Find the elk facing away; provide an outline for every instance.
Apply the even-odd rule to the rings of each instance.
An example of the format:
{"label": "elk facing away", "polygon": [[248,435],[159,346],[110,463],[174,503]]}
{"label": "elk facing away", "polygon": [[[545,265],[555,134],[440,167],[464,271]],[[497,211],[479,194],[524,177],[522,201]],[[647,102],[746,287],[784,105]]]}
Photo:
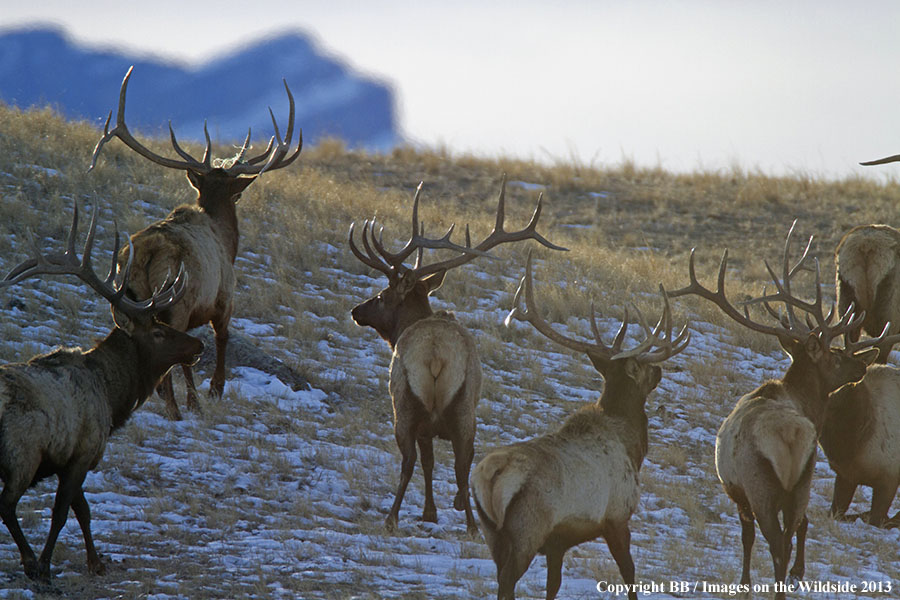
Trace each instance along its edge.
{"label": "elk facing away", "polygon": [[[781,278],[765,263],[777,291],[754,301],[761,302],[778,325],[767,325],[752,320],[747,307],[742,311],[729,302],[724,289],[727,264],[727,249],[720,263],[716,292],[709,290],[696,280],[693,250],[689,262],[690,286],[669,293],[670,297],[693,294],[711,301],[733,320],[752,330],[775,336],[792,361],[782,379],[767,382],[740,399],[718,430],[715,455],[717,474],[727,494],[737,505],[742,530],[743,562],[741,585],[750,586],[750,562],[755,535],[755,519],[768,543],[773,563],[776,582],[784,582],[796,532],[797,552],[791,575],[801,579],[805,569],[805,540],[808,523],[806,512],[815,460],[817,439],[822,427],[828,395],[842,385],[860,380],[866,371],[866,360],[858,353],[878,343],[882,338],[847,345],[840,349],[830,347],[833,340],[859,326],[864,316],[854,314],[852,305],[836,320],[835,308],[824,316],[819,269],[816,263],[815,302],[803,301],[791,291],[791,279],[806,266],[812,237],[798,262],[789,268],[789,255],[796,221],[786,237]],[[771,303],[784,304],[784,315],[777,314]],[[805,314],[805,319],[798,318],[796,310]],[[775,598],[785,597],[782,590]]]}
{"label": "elk facing away", "polygon": [[[105,570],[93,544],[90,526],[90,512],[82,487],[86,474],[99,463],[111,432],[124,424],[134,410],[141,406],[162,377],[173,365],[194,363],[203,348],[201,341],[158,321],[154,315],[171,307],[185,293],[187,276],[182,269],[179,276],[143,302],[132,301],[124,294],[131,263],[125,263],[122,283],[116,287],[116,251],[107,278],[99,280],[90,263],[96,223],[96,207],[81,260],[74,250],[78,213],[76,205],[66,253],[43,256],[36,250],[36,256],[14,268],[0,285],[8,285],[30,277],[45,274],[74,274],[110,302],[116,327],[90,351],[77,348],[60,349],[33,357],[28,362],[0,365],[0,478],[5,483],[0,498],[0,516],[17,544],[26,575],[32,579],[49,580],[51,555],[71,505],[83,532],[89,572],[100,574]],[[53,509],[50,531],[40,558],[36,558],[20,527],[15,508],[28,487],[54,474],[59,482]]]}
{"label": "elk facing away", "polygon": [[[900,333],[900,231],[888,225],[874,224],[854,227],[841,240],[835,250],[836,290],[839,311],[845,312],[852,302],[860,313],[865,311],[865,317],[857,329],[849,333],[854,342],[860,336],[860,328],[873,337],[881,333],[888,322],[893,323],[888,333]],[[892,344],[883,341],[879,346],[879,354],[875,361],[886,364]],[[862,163],[867,166],[877,165],[900,161],[900,154]]]}
{"label": "elk facing away", "polygon": [[[475,467],[471,485],[483,533],[497,568],[498,599],[514,598],[515,586],[538,552],[547,556],[547,599],[554,599],[560,587],[563,556],[570,547],[603,536],[626,584],[635,584],[635,568],[631,557],[628,521],[638,505],[639,493],[638,473],[648,448],[648,423],[644,408],[647,397],[661,379],[662,369],[657,365],[686,348],[690,338],[686,326],[675,338],[672,334],[670,311],[664,294],[664,312],[652,332],[638,312],[638,320],[647,337],[633,349],[621,348],[629,323],[628,311],[611,347],[603,342],[592,310],[591,321],[595,341],[590,343],[564,336],[545,321],[534,303],[530,254],[525,275],[516,293],[515,306],[506,321],[516,317],[530,322],[537,331],[560,345],[585,354],[606,382],[600,400],[573,413],[556,432],[492,451]],[[628,598],[638,598],[632,588]],[[518,306],[524,294],[525,308]]]}
{"label": "elk facing away", "polygon": [[[216,365],[210,384],[210,395],[223,395],[225,379],[225,354],[228,338],[228,327],[233,310],[234,280],[234,262],[238,248],[239,234],[235,206],[245,188],[264,172],[286,167],[296,159],[302,147],[302,133],[296,150],[288,156],[292,143],[295,109],[293,97],[285,81],[290,108],[286,137],[282,139],[273,113],[272,118],[275,134],[264,152],[254,157],[244,159],[250,140],[250,132],[236,157],[227,161],[230,166],[212,166],[210,134],[205,130],[206,147],[202,160],[196,160],[180,147],[170,124],[171,144],[180,159],[167,158],[153,153],[132,136],[125,123],[125,106],[127,86],[132,70],[128,70],[121,87],[115,128],[109,129],[112,112],[93,153],[91,168],[95,165],[102,147],[115,136],[138,154],[164,167],[186,171],[188,180],[198,193],[196,204],[179,206],[163,219],[132,235],[134,273],[128,287],[128,295],[135,299],[145,299],[182,263],[191,277],[183,300],[160,314],[160,319],[182,332],[210,322],[214,328],[216,345]],[[174,397],[171,376],[167,374],[159,389],[171,418],[180,419],[181,415]],[[191,366],[182,365],[187,387],[187,405],[191,410],[198,407]],[[119,258],[120,267],[129,257],[129,249],[124,247]]]}
{"label": "elk facing away", "polygon": [[[505,177],[499,195],[495,227],[487,238],[472,248],[467,231],[467,246],[460,246],[450,241],[453,227],[441,238],[426,238],[421,233],[418,217],[418,204],[422,183],[416,191],[412,211],[412,234],[405,246],[396,253],[387,250],[375,234],[375,221],[366,221],[361,234],[365,253],[354,242],[354,225],[350,226],[349,243],[351,251],[364,264],[381,272],[388,278],[388,286],[376,296],[352,309],[352,317],[359,326],[372,326],[393,350],[389,384],[393,405],[395,436],[402,458],[400,482],[385,525],[392,530],[397,524],[400,506],[415,466],[417,444],[421,453],[425,484],[425,503],[422,520],[436,522],[437,516],[432,492],[433,438],[449,439],[453,447],[458,491],[454,500],[454,509],[465,511],[468,530],[474,534],[477,530],[468,495],[468,478],[474,454],[475,410],[479,398],[482,373],[476,345],[471,333],[447,311],[432,312],[428,296],[439,288],[448,270],[466,263],[502,243],[533,239],[550,248],[561,250],[535,231],[543,203],[540,199],[530,222],[524,229],[514,232],[504,231],[505,199]],[[422,265],[422,255],[425,248],[450,250],[457,254],[451,258]],[[403,264],[415,252],[418,258],[413,269]]]}

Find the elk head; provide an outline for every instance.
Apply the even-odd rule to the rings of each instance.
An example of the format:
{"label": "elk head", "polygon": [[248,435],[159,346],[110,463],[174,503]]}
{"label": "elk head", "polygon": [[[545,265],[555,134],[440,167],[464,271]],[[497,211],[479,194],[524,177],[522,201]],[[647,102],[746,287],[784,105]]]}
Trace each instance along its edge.
{"label": "elk head", "polygon": [[[790,267],[790,248],[796,225],[795,219],[785,239],[781,277],[777,275],[766,260],[765,264],[776,289],[776,293],[768,294],[764,289],[763,296],[745,302],[742,312],[726,299],[725,276],[729,251],[724,252],[720,263],[715,293],[700,284],[695,275],[694,250],[691,251],[689,266],[690,285],[667,293],[671,298],[690,294],[702,297],[714,303],[730,318],[749,329],[775,336],[799,372],[815,372],[825,388],[831,391],[850,381],[857,381],[865,375],[866,366],[877,351],[873,346],[886,340],[887,327],[877,338],[851,343],[846,337],[843,348],[832,348],[833,341],[858,329],[865,316],[864,312],[856,314],[852,303],[839,318],[834,304],[826,316],[823,309],[820,272],[817,259],[812,267],[807,264],[813,237],[809,238],[801,257]],[[802,270],[815,271],[815,301],[804,301],[791,291],[791,280]],[[769,325],[752,320],[747,306],[751,304],[761,304],[777,324]],[[776,302],[784,304],[784,312],[780,313],[771,306]],[[806,318],[800,319],[795,311],[802,311]]]}
{"label": "elk head", "polygon": [[212,214],[224,210],[234,211],[234,206],[244,189],[264,172],[286,167],[298,157],[302,148],[302,130],[299,134],[299,141],[296,150],[288,156],[292,145],[295,111],[294,99],[286,82],[284,84],[289,100],[289,116],[285,139],[281,137],[274,113],[270,111],[275,134],[264,151],[257,156],[245,158],[250,143],[251,133],[249,129],[247,136],[237,155],[230,159],[212,161],[210,136],[205,123],[204,130],[206,145],[202,160],[195,159],[178,144],[171,122],[169,122],[170,139],[174,150],[180,159],[167,158],[154,153],[134,138],[125,123],[125,109],[127,86],[134,67],[130,67],[121,84],[115,127],[110,131],[111,111],[105,123],[103,135],[94,148],[90,169],[94,168],[103,146],[116,136],[130,148],[150,161],[165,167],[186,171],[189,182],[198,192],[197,204]]}
{"label": "elk head", "polygon": [[[561,346],[586,354],[594,367],[603,377],[606,382],[604,396],[607,390],[616,390],[611,396],[619,394],[637,398],[642,409],[648,395],[654,390],[661,380],[662,368],[658,365],[686,348],[691,337],[686,324],[677,335],[673,335],[671,313],[665,290],[660,285],[660,291],[664,300],[663,314],[654,328],[650,328],[638,308],[633,307],[638,323],[645,333],[645,339],[631,349],[623,349],[623,345],[631,319],[627,308],[621,325],[610,347],[603,341],[597,322],[593,301],[591,305],[590,321],[594,342],[588,342],[563,335],[553,328],[542,316],[534,298],[532,275],[532,256],[529,252],[525,273],[515,294],[514,307],[504,321],[507,327],[512,319],[527,321],[540,333]],[[628,390],[634,393],[624,394],[620,390]],[[524,297],[524,307],[520,304]]]}
{"label": "elk head", "polygon": [[[388,286],[377,295],[352,309],[351,316],[358,325],[373,327],[393,348],[404,329],[414,322],[433,314],[427,297],[441,286],[448,270],[466,263],[479,256],[486,256],[490,249],[502,243],[533,239],[553,250],[568,250],[550,242],[535,230],[542,208],[542,197],[539,197],[533,216],[526,227],[518,231],[508,232],[504,230],[506,178],[504,174],[499,195],[495,225],[491,233],[476,246],[472,246],[468,226],[466,230],[466,245],[462,246],[452,242],[450,238],[454,229],[452,225],[442,238],[426,238],[418,218],[418,206],[422,183],[417,188],[413,201],[411,236],[404,246],[397,252],[388,251],[382,244],[381,231],[375,236],[375,218],[365,221],[362,233],[362,241],[365,253],[358,248],[354,240],[355,223],[351,225],[349,235],[350,249],[361,262],[383,273],[388,279]],[[457,254],[453,257],[429,264],[422,265],[423,250],[427,248],[451,250]],[[410,268],[403,262],[413,254],[417,254],[415,266]]]}
{"label": "elk head", "polygon": [[0,286],[7,286],[38,275],[75,275],[102,296],[110,303],[116,329],[133,340],[140,356],[140,363],[144,370],[159,377],[175,364],[194,364],[204,348],[201,341],[185,333],[172,328],[157,319],[157,314],[168,309],[182,298],[185,292],[188,276],[182,267],[173,279],[169,278],[150,298],[137,302],[126,295],[126,288],[132,265],[131,252],[120,282],[116,283],[119,234],[116,228],[110,270],[102,281],[93,270],[91,253],[93,249],[98,210],[95,204],[81,259],[77,255],[75,248],[79,216],[78,204],[74,204],[72,225],[67,236],[66,250],[62,253],[42,254],[28,231],[28,240],[34,255],[11,270],[1,282]]}

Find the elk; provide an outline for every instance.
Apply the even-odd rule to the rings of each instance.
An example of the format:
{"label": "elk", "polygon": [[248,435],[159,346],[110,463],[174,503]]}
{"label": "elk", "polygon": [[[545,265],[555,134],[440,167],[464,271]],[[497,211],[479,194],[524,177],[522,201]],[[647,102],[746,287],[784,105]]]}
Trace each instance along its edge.
{"label": "elk", "polygon": [[[781,277],[765,262],[777,292],[749,301],[762,304],[778,325],[769,325],[752,320],[746,304],[741,312],[726,297],[725,284],[728,254],[726,249],[720,262],[715,293],[701,284],[696,279],[693,249],[689,263],[690,285],[668,293],[669,297],[695,295],[712,302],[729,317],[748,329],[776,337],[791,361],[783,378],[767,382],[740,398],[717,432],[715,455],[717,474],[727,495],[736,503],[742,530],[743,562],[741,584],[750,589],[750,563],[757,522],[769,546],[776,582],[784,582],[792,549],[792,539],[796,533],[797,553],[790,575],[802,580],[805,569],[805,540],[808,524],[806,513],[815,461],[817,438],[822,429],[829,394],[843,385],[860,380],[866,372],[866,360],[883,336],[838,348],[831,348],[833,340],[857,328],[866,316],[854,313],[853,304],[838,318],[835,308],[824,314],[819,267],[815,264],[815,301],[803,301],[791,291],[791,281],[801,269],[806,271],[812,236],[796,264],[790,266],[790,248],[796,225],[795,220],[786,236]],[[784,313],[780,314],[771,306],[775,303],[784,304]],[[784,598],[784,591],[776,591],[776,598]],[[795,311],[805,313],[805,319],[800,319]]]}
{"label": "elk", "polygon": [[[81,260],[77,256],[73,243],[77,235],[78,210],[76,205],[65,253],[43,256],[35,245],[34,257],[16,266],[0,284],[4,287],[37,275],[73,274],[110,302],[116,327],[91,349],[65,348],[35,356],[26,362],[0,365],[0,478],[4,483],[0,498],[0,515],[17,545],[27,577],[49,582],[51,556],[58,536],[67,519],[69,508],[73,509],[84,536],[88,570],[95,575],[106,572],[94,545],[90,528],[90,511],[82,488],[86,474],[100,462],[110,433],[121,426],[152,392],[159,380],[174,364],[195,362],[204,347],[200,341],[159,321],[155,316],[179,301],[186,291],[188,275],[183,270],[146,300],[138,302],[126,296],[126,284],[131,271],[131,261],[124,266],[122,283],[116,285],[116,256],[119,245],[118,231],[108,276],[102,280],[94,273],[91,260],[97,213],[95,206]],[[52,475],[59,477],[49,535],[40,557],[36,558],[20,527],[15,508],[27,488]]]}
{"label": "elk", "polygon": [[[454,499],[454,509],[465,512],[468,532],[475,534],[477,530],[468,495],[468,478],[474,454],[475,409],[479,399],[482,375],[479,357],[473,335],[448,311],[432,311],[428,297],[440,287],[448,270],[462,265],[502,243],[532,239],[551,249],[566,250],[544,239],[535,229],[543,207],[540,197],[528,226],[518,231],[504,231],[506,179],[504,175],[498,200],[495,226],[488,236],[473,248],[467,227],[465,247],[450,241],[453,225],[442,238],[425,238],[418,219],[418,207],[422,184],[415,191],[412,212],[412,235],[399,252],[388,251],[375,233],[375,219],[365,221],[362,232],[363,253],[354,242],[354,222],[349,229],[349,245],[354,256],[364,264],[384,274],[389,285],[375,296],[351,309],[351,316],[358,325],[373,327],[392,349],[389,387],[393,405],[395,438],[402,456],[400,482],[385,525],[390,531],[397,526],[400,507],[416,462],[416,444],[420,450],[425,483],[425,502],[422,521],[438,522],[432,490],[433,437],[450,440],[454,451],[457,493]],[[425,248],[454,251],[454,257],[428,264],[421,264]],[[404,261],[416,252],[417,258],[414,267],[405,266]]]}
{"label": "elk", "polygon": [[[289,99],[289,115],[285,139],[281,137],[274,115],[270,109],[275,134],[262,154],[244,159],[250,143],[250,131],[237,155],[227,161],[211,161],[211,140],[205,125],[206,148],[199,162],[179,146],[170,121],[169,128],[172,147],[180,159],[163,157],[151,151],[133,137],[125,122],[126,91],[133,67],[127,73],[121,85],[115,127],[110,131],[111,112],[106,122],[103,135],[94,148],[90,169],[94,168],[103,146],[113,138],[118,138],[130,148],[152,162],[168,168],[186,171],[187,178],[198,194],[195,204],[178,206],[165,218],[134,234],[130,246],[122,249],[119,259],[120,268],[131,257],[129,248],[134,247],[134,273],[126,294],[135,299],[147,299],[168,275],[183,264],[191,277],[182,301],[159,314],[160,319],[178,330],[185,331],[210,322],[215,332],[216,364],[209,388],[209,396],[222,397],[225,379],[225,352],[228,340],[228,327],[233,310],[234,282],[234,263],[238,248],[239,237],[236,205],[243,191],[262,173],[286,167],[298,157],[302,147],[302,131],[296,151],[289,154],[292,145],[295,111],[294,100],[286,81],[284,85]],[[170,418],[182,419],[175,399],[171,376],[167,373],[158,391],[163,398]],[[187,407],[192,410],[199,410],[191,365],[182,365],[187,389]]]}
{"label": "elk", "polygon": [[[514,598],[515,586],[538,552],[547,556],[547,600],[555,598],[561,584],[562,563],[565,552],[573,546],[603,536],[626,584],[635,583],[635,568],[630,552],[629,519],[637,507],[639,496],[638,473],[648,449],[648,421],[645,411],[646,399],[661,380],[662,369],[657,365],[685,349],[691,337],[686,325],[676,337],[672,335],[670,309],[664,293],[664,313],[652,332],[638,310],[638,320],[647,337],[630,350],[622,347],[630,320],[627,312],[611,347],[602,341],[592,305],[591,323],[595,341],[587,342],[560,334],[542,317],[534,299],[530,252],[524,274],[515,296],[513,308],[506,320],[507,327],[513,318],[527,321],[541,334],[562,346],[585,354],[606,382],[600,399],[570,415],[558,430],[533,439],[493,450],[474,467],[472,489],[481,528],[497,568],[498,599]],[[638,597],[632,588],[628,598]],[[519,306],[524,294],[525,308]]]}
{"label": "elk", "polygon": [[[859,328],[849,333],[851,341],[858,340],[861,330],[873,336],[882,331],[888,322],[895,324],[890,328],[889,334],[900,332],[900,311],[895,307],[900,307],[900,230],[884,224],[856,226],[843,236],[835,250],[836,282],[836,292],[839,311],[843,312],[853,303],[860,312],[865,311],[866,315]],[[866,167],[900,161],[900,154],[879,159],[860,163]],[[886,364],[892,345],[883,341],[879,346],[878,363]]]}
{"label": "elk", "polygon": [[824,423],[819,441],[831,467],[836,472],[831,509],[832,516],[842,520],[850,520],[856,518],[845,514],[859,485],[872,486],[871,510],[861,515],[869,524],[880,527],[897,527],[899,514],[889,519],[888,512],[900,483],[900,438],[897,433],[900,422],[900,369],[885,365],[870,365],[861,381],[849,384],[832,393],[825,412]]}

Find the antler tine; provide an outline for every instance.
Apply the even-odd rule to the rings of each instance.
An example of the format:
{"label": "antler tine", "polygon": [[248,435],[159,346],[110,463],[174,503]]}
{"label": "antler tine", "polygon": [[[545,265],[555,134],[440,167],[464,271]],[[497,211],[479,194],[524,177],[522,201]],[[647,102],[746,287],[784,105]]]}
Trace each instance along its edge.
{"label": "antler tine", "polygon": [[[469,254],[476,256],[491,256],[485,252],[468,246],[464,247],[454,243],[450,239],[455,228],[454,223],[450,226],[445,234],[439,238],[426,238],[422,233],[418,216],[419,199],[424,182],[420,182],[414,195],[411,226],[412,234],[402,249],[395,253],[387,250],[379,237],[372,236],[372,242],[376,250],[386,263],[396,270],[408,270],[403,265],[404,261],[415,252],[424,248],[433,249],[444,249],[453,250],[464,255]],[[428,273],[435,272],[440,269],[428,272],[429,264],[424,267],[420,264],[415,270],[418,278]]]}
{"label": "antler tine", "polygon": [[113,307],[132,318],[151,315],[166,308],[182,297],[188,276],[183,272],[183,278],[176,280],[158,294],[143,302],[136,302],[124,296],[133,253],[129,237],[129,256],[122,281],[119,287],[115,285],[115,267],[119,244],[117,227],[115,233],[115,242],[111,269],[105,280],[101,281],[93,270],[91,258],[96,231],[98,207],[94,207],[81,259],[77,255],[74,246],[78,228],[79,210],[76,202],[73,211],[72,225],[67,236],[66,249],[62,254],[42,254],[36,244],[32,244],[34,256],[13,268],[0,284],[4,286],[20,282],[24,279],[40,275],[75,275],[110,302]]}
{"label": "antler tine", "polygon": [[[503,322],[508,326],[513,318],[527,321],[541,334],[564,347],[581,352],[608,357],[612,354],[610,349],[601,343],[597,344],[589,343],[567,337],[558,332],[545,320],[541,317],[534,298],[532,270],[532,251],[529,250],[526,265],[526,270],[515,295],[513,308]],[[525,304],[525,309],[520,308],[520,300],[524,294]]]}
{"label": "antler tine", "polygon": [[373,256],[369,245],[367,241],[367,237],[369,230],[370,223],[367,219],[364,224],[362,235],[363,242],[368,254],[363,254],[355,244],[354,237],[355,222],[351,224],[349,231],[349,244],[352,252],[356,258],[368,266],[377,270],[388,276],[390,280],[395,276],[390,266]]}
{"label": "antler tine", "polygon": [[[134,67],[132,65],[126,74],[121,85],[115,127],[110,131],[109,126],[112,116],[111,110],[104,126],[104,132],[93,151],[89,171],[95,167],[100,152],[105,144],[116,136],[127,146],[150,161],[168,168],[183,170],[191,170],[203,172],[208,171],[208,166],[195,160],[182,150],[176,146],[176,152],[186,160],[180,161],[160,156],[147,148],[135,139],[130,132],[125,122],[125,111],[127,86]],[[171,136],[174,143],[174,135],[172,131]]]}
{"label": "antler tine", "polygon": [[[850,328],[843,332],[844,344],[844,353],[849,354],[857,354],[870,348],[877,346],[886,346],[889,348],[900,341],[900,333],[896,333],[889,336],[887,334],[891,327],[891,322],[887,322],[882,331],[877,337],[852,342],[849,338]],[[852,310],[852,305],[849,310]]]}
{"label": "antler tine", "polygon": [[[550,242],[543,236],[535,231],[542,209],[542,194],[540,195],[534,212],[527,226],[519,231],[509,232],[504,230],[505,216],[505,200],[506,174],[504,173],[501,181],[501,185],[494,228],[490,234],[476,246],[472,248],[467,226],[467,245],[465,251],[455,257],[439,262],[426,265],[416,272],[419,277],[436,272],[460,266],[480,255],[486,255],[486,252],[494,247],[503,243],[532,239],[551,249],[565,251],[569,249]],[[456,247],[458,251],[462,247]]]}
{"label": "antler tine", "polygon": [[[725,292],[725,279],[728,257],[728,249],[724,251],[720,262],[717,280],[717,288],[714,292],[703,286],[697,279],[695,271],[695,249],[692,248],[689,261],[689,270],[690,284],[683,288],[667,292],[668,299],[688,295],[697,295],[714,303],[728,316],[740,324],[752,330],[768,334],[775,335],[780,338],[786,337],[795,341],[802,341],[799,333],[783,326],[777,327],[767,326],[752,320],[749,315],[749,311],[745,304],[743,314],[735,308],[733,304],[728,301]],[[773,296],[755,300],[764,301]]]}
{"label": "antler tine", "polygon": [[[298,147],[290,156],[286,157],[291,148],[295,121],[295,101],[286,80],[282,80],[289,100],[289,117],[284,139],[283,140],[273,111],[270,106],[269,110],[275,134],[271,139],[266,149],[263,153],[244,162],[235,161],[234,165],[225,170],[230,174],[236,175],[240,174],[261,175],[265,172],[282,168],[291,164],[299,155],[302,149],[302,131],[299,132]],[[265,161],[262,167],[258,164]]]}
{"label": "antler tine", "polygon": [[861,165],[868,166],[879,165],[894,162],[900,161],[900,154],[898,154],[875,160],[863,162],[858,163]]}

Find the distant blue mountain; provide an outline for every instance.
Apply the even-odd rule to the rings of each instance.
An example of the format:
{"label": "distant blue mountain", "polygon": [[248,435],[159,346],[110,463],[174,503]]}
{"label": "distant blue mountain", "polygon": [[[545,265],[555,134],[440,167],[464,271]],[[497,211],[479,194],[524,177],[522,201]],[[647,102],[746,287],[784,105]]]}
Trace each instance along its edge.
{"label": "distant blue mountain", "polygon": [[337,60],[322,55],[302,33],[292,33],[260,41],[193,69],[154,60],[81,47],[73,43],[57,28],[0,31],[0,101],[23,108],[50,105],[69,118],[85,119],[101,127],[110,110],[116,109],[121,82],[130,64],[135,66],[128,88],[127,123],[131,129],[154,135],[165,133],[170,119],[180,140],[201,140],[204,120],[208,121],[211,136],[220,143],[243,139],[251,126],[255,140],[270,137],[273,132],[268,107],[273,109],[283,135],[289,106],[282,79],[286,79],[296,100],[296,126],[302,128],[305,144],[326,136],[340,137],[350,146],[378,150],[388,149],[399,141],[392,90],[388,85],[355,74]]}

